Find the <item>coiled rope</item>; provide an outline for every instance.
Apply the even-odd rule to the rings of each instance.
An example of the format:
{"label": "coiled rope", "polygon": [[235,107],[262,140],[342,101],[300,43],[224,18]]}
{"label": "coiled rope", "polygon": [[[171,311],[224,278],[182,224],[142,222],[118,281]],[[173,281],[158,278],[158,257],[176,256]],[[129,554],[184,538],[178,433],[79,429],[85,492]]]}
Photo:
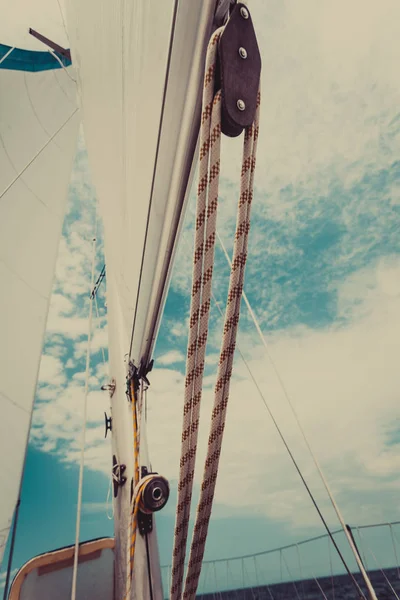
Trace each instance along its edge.
{"label": "coiled rope", "polygon": [[[200,139],[200,155],[195,238],[189,337],[187,355],[182,441],[172,569],[171,600],[180,600],[182,595],[183,578],[197,446],[200,407],[210,307],[215,243],[220,163],[221,119],[221,91],[214,92],[217,51],[217,45],[224,28],[220,27],[213,35],[208,46],[204,81]],[[209,438],[200,497],[197,511],[183,598],[194,598],[196,594],[212,507],[226,417],[230,383],[239,317],[247,252],[258,131],[260,94],[258,94],[256,116],[253,124],[245,130],[240,192],[232,263],[221,350],[220,354]]]}

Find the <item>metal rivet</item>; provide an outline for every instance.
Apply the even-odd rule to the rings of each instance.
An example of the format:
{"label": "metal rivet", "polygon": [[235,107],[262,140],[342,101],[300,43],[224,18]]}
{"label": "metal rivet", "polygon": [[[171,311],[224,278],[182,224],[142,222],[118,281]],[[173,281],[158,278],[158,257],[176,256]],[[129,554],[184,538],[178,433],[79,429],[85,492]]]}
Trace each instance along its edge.
{"label": "metal rivet", "polygon": [[240,111],[244,111],[245,109],[245,103],[242,99],[238,99],[237,102],[237,106]]}
{"label": "metal rivet", "polygon": [[244,19],[248,19],[249,18],[249,14],[246,8],[245,7],[241,7],[240,9],[240,13],[241,15]]}
{"label": "metal rivet", "polygon": [[241,47],[239,49],[239,54],[242,59],[246,59],[247,57],[247,52],[245,48]]}

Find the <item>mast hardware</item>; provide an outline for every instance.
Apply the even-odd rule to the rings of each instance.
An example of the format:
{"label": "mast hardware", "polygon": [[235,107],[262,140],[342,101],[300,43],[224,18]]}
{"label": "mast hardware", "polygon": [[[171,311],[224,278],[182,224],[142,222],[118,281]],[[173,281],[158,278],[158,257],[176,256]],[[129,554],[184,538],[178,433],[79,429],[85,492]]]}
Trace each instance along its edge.
{"label": "mast hardware", "polygon": [[150,387],[150,383],[147,377],[148,374],[152,371],[154,364],[154,359],[153,359],[147,364],[149,365],[145,365],[142,361],[138,370],[138,376],[139,380],[143,380],[146,385]]}
{"label": "mast hardware", "polygon": [[69,63],[71,60],[71,54],[69,49],[66,49],[57,44],[43,35],[31,28],[29,28],[29,33],[34,37],[48,46],[55,52],[65,58]]}
{"label": "mast hardware", "polygon": [[141,468],[141,478],[152,476],[151,480],[149,481],[144,489],[141,499],[141,504],[138,513],[138,525],[139,531],[142,536],[152,531],[153,527],[153,513],[163,509],[169,498],[170,491],[168,481],[157,473],[148,471],[147,467],[143,466]]}
{"label": "mast hardware", "polygon": [[118,494],[118,489],[126,483],[127,479],[123,474],[126,469],[126,464],[119,464],[115,455],[113,455],[112,479],[113,483],[113,488],[114,498],[117,498]]}
{"label": "mast hardware", "polygon": [[105,264],[104,264],[100,273],[95,283],[92,291],[90,296],[93,300],[97,294],[99,288],[106,275],[106,268]]}
{"label": "mast hardware", "polygon": [[105,438],[107,438],[107,435],[108,431],[112,432],[112,416],[108,417],[106,412],[104,412],[105,420]]}
{"label": "mast hardware", "polygon": [[223,25],[225,25],[229,17],[229,15],[233,8],[236,3],[236,0],[218,0],[214,16],[214,24],[217,28]]}
{"label": "mast hardware", "polygon": [[114,378],[109,382],[111,383],[100,386],[102,391],[109,391],[110,398],[112,398],[115,392],[116,386],[116,382]]}
{"label": "mast hardware", "polygon": [[152,359],[145,367],[143,361],[141,362],[139,367],[136,367],[133,362],[134,361],[129,361],[127,380],[127,389],[126,393],[129,400],[131,401],[131,396],[130,385],[133,380],[135,394],[137,394],[139,390],[140,386],[140,382],[143,381],[148,388],[150,386],[150,382],[147,377],[148,373],[152,370],[154,363],[154,359]]}
{"label": "mast hardware", "polygon": [[141,535],[144,536],[144,535],[152,532],[153,528],[153,517],[152,513],[147,514],[142,512],[143,511],[139,511],[138,514],[138,528]]}
{"label": "mast hardware", "polygon": [[236,3],[219,41],[218,54],[218,71],[216,75],[216,90],[221,88],[222,96],[222,116],[221,129],[224,134],[230,137],[236,137],[241,134],[244,129],[252,124],[255,116],[260,79],[261,67],[261,58],[253,24],[249,10],[241,3]]}

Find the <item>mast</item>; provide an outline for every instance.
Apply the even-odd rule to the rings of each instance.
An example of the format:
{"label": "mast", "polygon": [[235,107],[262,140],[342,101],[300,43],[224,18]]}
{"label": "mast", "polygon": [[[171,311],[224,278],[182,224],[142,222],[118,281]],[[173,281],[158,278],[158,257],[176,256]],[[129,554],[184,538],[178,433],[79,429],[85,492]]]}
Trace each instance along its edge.
{"label": "mast", "polygon": [[[72,60],[77,69],[77,81],[90,167],[104,223],[107,272],[107,292],[112,419],[113,472],[116,484],[114,495],[116,572],[115,577],[116,599],[124,598],[129,577],[130,529],[135,476],[134,450],[136,437],[131,422],[137,418],[140,432],[139,477],[158,467],[151,464],[147,450],[145,415],[127,397],[127,375],[135,375],[139,389],[147,374],[165,300],[175,251],[190,186],[200,121],[201,93],[206,47],[211,34],[228,12],[230,0],[188,0],[160,2],[146,2],[139,0],[112,5],[106,0],[87,1],[70,0],[68,18]],[[138,598],[163,599],[155,526],[146,535],[136,534],[134,550],[134,592]]]}

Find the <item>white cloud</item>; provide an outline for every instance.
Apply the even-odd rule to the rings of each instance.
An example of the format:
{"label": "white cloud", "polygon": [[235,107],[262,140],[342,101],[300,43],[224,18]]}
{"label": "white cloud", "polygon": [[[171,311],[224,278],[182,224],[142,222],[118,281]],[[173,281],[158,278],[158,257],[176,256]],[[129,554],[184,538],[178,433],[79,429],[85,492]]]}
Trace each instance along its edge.
{"label": "white cloud", "polygon": [[185,337],[187,334],[187,329],[189,320],[187,316],[187,319],[182,320],[181,322],[177,322],[171,323],[170,331],[172,335],[176,337],[177,338]]}
{"label": "white cloud", "polygon": [[[400,289],[388,281],[398,281],[400,277],[400,261],[396,260],[349,279],[341,289],[341,298],[356,299],[360,301],[353,310],[353,323],[345,328],[331,328],[319,331],[297,328],[270,336],[269,348],[313,448],[328,477],[348,520],[356,522],[388,518],[388,511],[394,519],[399,511],[392,503],[390,494],[398,489],[400,464],[398,448],[387,444],[387,433],[398,413],[398,358],[400,347]],[[316,522],[316,517],[252,382],[244,378],[240,357],[236,357],[241,377],[233,380],[216,500],[234,508],[245,504],[269,516],[300,526]],[[183,376],[177,372],[156,369],[152,375],[152,385],[149,395],[149,444],[154,464],[172,480],[178,477],[183,394]],[[310,481],[319,501],[333,520],[330,507],[277,379],[260,343],[246,331],[239,339],[252,370],[300,465]],[[199,456],[196,480],[200,481],[208,431],[212,391],[205,390],[202,409],[202,427],[199,438]]]}
{"label": "white cloud", "polygon": [[75,307],[71,300],[65,296],[59,293],[53,293],[51,297],[50,310],[50,314],[54,312],[59,315],[68,316],[70,313],[75,312]]}
{"label": "white cloud", "polygon": [[[106,350],[108,345],[108,335],[106,327],[101,327],[93,330],[91,340],[91,351],[92,355],[102,350]],[[75,343],[74,348],[74,356],[76,360],[81,358],[86,355],[87,349],[87,339]],[[101,318],[101,322],[105,324],[105,318]],[[87,320],[86,322],[86,330],[87,328]]]}
{"label": "white cloud", "polygon": [[174,364],[183,362],[185,361],[185,357],[180,351],[176,350],[172,350],[160,356],[157,360],[157,365],[166,366]]}
{"label": "white cloud", "polygon": [[[40,402],[36,404],[35,408],[31,438],[36,445],[54,451],[65,460],[79,462],[84,401],[84,383],[78,384],[79,377],[74,377],[70,385],[64,390],[58,389],[56,394],[53,394],[51,402]],[[109,473],[111,450],[108,439],[104,441],[104,411],[109,410],[109,398],[107,393],[99,390],[100,384],[96,378],[91,378],[91,383],[97,388],[89,392],[87,402],[87,421],[85,463],[87,467]]]}
{"label": "white cloud", "polygon": [[63,295],[69,295],[73,297],[80,294],[88,294],[90,286],[90,267],[91,245],[89,241],[72,232],[68,238],[62,238],[60,244],[56,270],[56,283]]}
{"label": "white cloud", "polygon": [[[312,204],[313,216],[324,217],[324,202],[333,180],[338,180],[344,194],[367,173],[390,170],[399,148],[396,119],[400,102],[398,23],[399,5],[391,0],[384,5],[356,0],[338,3],[288,0],[284,2],[254,2],[253,14],[263,57],[263,104],[248,274],[261,273],[266,254],[277,261],[302,250],[292,247],[301,225],[297,218],[304,198]],[[399,458],[395,446],[387,445],[387,434],[398,413],[399,297],[400,266],[397,257],[384,259],[376,268],[363,268],[337,286],[339,315],[352,324],[318,331],[294,326],[269,335],[269,347],[310,439],[349,521],[392,519],[398,509],[387,496],[398,488]],[[43,364],[43,378],[55,387],[39,391],[42,401],[36,406],[32,439],[47,451],[57,452],[67,461],[79,461],[83,392],[82,358],[86,351],[87,315],[93,211],[93,191],[81,180],[87,178],[87,157],[83,153],[74,170],[70,206],[79,206],[81,220],[71,218],[66,225],[67,236],[61,241],[56,284],[48,325],[51,341],[61,345],[64,337],[74,340],[74,359],[69,358],[66,367],[78,369],[67,389],[62,389],[63,378],[56,346],[50,347]],[[250,509],[301,527],[315,522],[315,515],[242,363],[237,357],[216,498],[237,513],[238,508]],[[154,466],[173,480],[178,476],[184,378],[180,372],[165,367],[183,359],[181,346],[160,357],[151,376],[149,399],[149,444]],[[239,343],[318,499],[332,517],[327,501],[274,373],[259,342],[247,329],[248,320],[244,308]],[[241,156],[241,139],[224,141],[218,228],[228,245],[234,227]],[[110,474],[110,439],[104,442],[103,410],[109,406],[108,393],[90,392],[86,464]],[[176,261],[172,287],[187,297],[190,288],[194,205],[191,201]],[[246,286],[254,287],[260,321],[275,324],[281,311],[280,284],[247,278]],[[377,223],[381,211],[379,191],[376,198],[352,197],[342,212],[343,224],[350,225],[362,217],[368,200],[368,213]],[[207,374],[202,411],[197,482],[201,478],[215,375]],[[350,263],[354,256],[364,254],[380,241],[371,224],[367,241],[354,240],[350,229],[347,254],[335,260]],[[179,346],[187,334],[188,314],[182,314],[180,322],[169,321],[168,332]],[[207,367],[217,364],[221,322],[212,327]],[[214,288],[222,300],[226,273],[218,249]],[[284,243],[279,244],[263,230],[272,220],[285,225]],[[107,347],[105,318],[93,338],[93,351]],[[91,387],[100,386],[108,371],[100,362],[91,378]],[[393,204],[399,203],[399,184],[392,184],[388,193]]]}
{"label": "white cloud", "polygon": [[[7,574],[6,571],[0,573],[0,591],[3,591],[6,577]],[[10,573],[10,582],[12,582],[14,578],[18,571],[18,569],[13,569]]]}
{"label": "white cloud", "polygon": [[[400,465],[397,447],[388,445],[388,435],[398,412],[398,369],[397,358],[400,348],[400,290],[396,282],[400,280],[400,260],[394,257],[383,260],[372,269],[365,269],[348,278],[339,288],[339,310],[351,317],[351,325],[315,330],[299,327],[269,334],[269,349],[311,443],[347,519],[354,522],[388,519],[395,519],[397,510],[390,499],[400,483],[398,476]],[[236,360],[216,498],[234,512],[242,506],[298,527],[316,524],[316,516],[241,360],[237,355]],[[157,368],[151,374],[151,385],[148,395],[149,444],[153,466],[172,480],[178,479],[184,376],[173,368]],[[36,406],[32,439],[48,451],[56,451],[66,461],[79,462],[84,373],[77,372],[67,389],[49,393],[52,402],[41,402]],[[311,459],[307,452],[276,376],[258,340],[246,325],[239,334],[239,343],[261,388],[320,504],[333,523],[333,515]],[[107,393],[94,390],[88,396],[88,426],[85,458],[87,466],[109,474],[111,451],[108,440],[104,441],[103,411],[108,410],[109,400]],[[205,378],[196,480],[200,483],[207,440],[215,373]],[[48,381],[56,381],[62,370],[62,362],[51,355],[44,358],[43,376]],[[91,386],[100,387],[99,377],[107,368],[100,363],[91,379]],[[165,367],[182,354],[164,354]],[[218,355],[211,351],[207,363],[213,365]],[[255,308],[261,317],[261,305]]]}
{"label": "white cloud", "polygon": [[87,335],[88,326],[88,322],[87,318],[83,318],[75,317],[65,318],[59,317],[57,318],[50,318],[48,322],[47,334],[58,333],[62,334],[68,338],[74,338],[82,336],[86,334]]}
{"label": "white cloud", "polygon": [[82,513],[85,514],[106,513],[110,513],[112,510],[112,499],[108,502],[92,502],[90,503],[86,502],[82,504]]}
{"label": "white cloud", "polygon": [[64,384],[66,380],[64,372],[64,366],[62,361],[58,358],[49,354],[43,354],[41,358],[40,370],[39,375],[39,383],[55,386],[59,386]]}

